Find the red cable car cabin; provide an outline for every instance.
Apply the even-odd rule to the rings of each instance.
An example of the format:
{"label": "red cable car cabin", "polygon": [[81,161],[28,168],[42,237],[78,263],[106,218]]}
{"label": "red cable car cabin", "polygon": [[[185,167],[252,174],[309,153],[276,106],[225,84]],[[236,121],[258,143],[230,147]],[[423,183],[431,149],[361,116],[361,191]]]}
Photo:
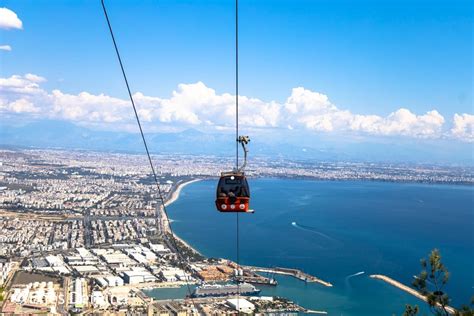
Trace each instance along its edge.
{"label": "red cable car cabin", "polygon": [[249,209],[250,192],[248,183],[243,172],[225,172],[227,173],[222,173],[217,187],[216,198],[216,207],[221,212],[252,212],[254,211]]}

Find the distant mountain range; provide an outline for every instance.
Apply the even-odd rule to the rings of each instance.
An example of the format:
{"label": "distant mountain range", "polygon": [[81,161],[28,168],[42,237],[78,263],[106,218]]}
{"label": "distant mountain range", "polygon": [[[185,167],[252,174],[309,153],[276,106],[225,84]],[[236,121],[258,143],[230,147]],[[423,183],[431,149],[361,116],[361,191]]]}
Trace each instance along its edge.
{"label": "distant mountain range", "polygon": [[[113,151],[140,152],[144,150],[142,140],[140,134],[134,133],[103,131],[98,131],[78,126],[71,123],[60,121],[42,121],[29,123],[21,126],[4,125],[0,127],[0,144],[15,146],[49,148],[85,149],[103,151]],[[152,152],[159,153],[174,153],[207,154],[215,152],[217,150],[222,153],[217,143],[224,143],[224,138],[220,135],[215,135],[205,134],[196,130],[186,130],[179,133],[160,133],[146,134],[147,141]]]}
{"label": "distant mountain range", "polygon": [[[472,149],[472,145],[438,140],[434,141],[423,140],[375,139],[371,141],[364,140],[330,139],[321,135],[290,131],[272,131],[250,135],[252,139],[250,146],[251,155],[260,156],[331,161],[418,162],[426,163],[474,165]],[[46,148],[81,149],[87,150],[129,152],[133,153],[144,152],[143,144],[139,133],[134,133],[103,131],[98,131],[62,121],[45,120],[18,125],[0,121],[0,146],[6,146]],[[183,131],[174,133],[146,133],[147,142],[152,153],[161,154],[179,153],[184,154],[226,156],[232,156],[235,151],[234,135],[230,133],[205,133],[192,128]]]}

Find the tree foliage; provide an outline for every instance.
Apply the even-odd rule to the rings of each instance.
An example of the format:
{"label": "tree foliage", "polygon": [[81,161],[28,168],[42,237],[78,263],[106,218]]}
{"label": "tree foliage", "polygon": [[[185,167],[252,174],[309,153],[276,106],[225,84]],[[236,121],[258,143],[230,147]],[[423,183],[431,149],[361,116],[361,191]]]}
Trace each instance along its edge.
{"label": "tree foliage", "polygon": [[[432,314],[438,316],[448,316],[452,315],[459,316],[474,316],[474,295],[469,305],[465,305],[455,311],[454,314],[450,313],[450,299],[448,295],[445,291],[445,287],[449,280],[450,274],[448,270],[441,261],[441,255],[438,249],[432,250],[428,259],[421,259],[422,270],[419,275],[415,277],[413,285],[419,292],[427,298],[428,305]],[[418,306],[407,305],[403,316],[411,316],[418,315],[419,311]]]}

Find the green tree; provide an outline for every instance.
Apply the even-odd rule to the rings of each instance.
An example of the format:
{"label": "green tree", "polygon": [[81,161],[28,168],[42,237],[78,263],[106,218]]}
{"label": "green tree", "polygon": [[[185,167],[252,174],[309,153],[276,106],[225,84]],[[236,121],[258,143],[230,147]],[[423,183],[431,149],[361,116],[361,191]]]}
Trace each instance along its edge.
{"label": "green tree", "polygon": [[[474,316],[474,297],[471,299],[470,306],[466,305],[452,312],[451,308],[449,307],[450,299],[447,293],[445,293],[445,287],[449,280],[450,274],[448,270],[441,261],[441,255],[438,249],[431,250],[431,252],[428,260],[425,259],[421,259],[422,270],[419,275],[415,277],[413,285],[419,292],[427,298],[428,305],[432,314],[438,316],[448,316],[452,315],[459,316]],[[418,315],[419,311],[418,306],[407,305],[403,316],[411,316]]]}

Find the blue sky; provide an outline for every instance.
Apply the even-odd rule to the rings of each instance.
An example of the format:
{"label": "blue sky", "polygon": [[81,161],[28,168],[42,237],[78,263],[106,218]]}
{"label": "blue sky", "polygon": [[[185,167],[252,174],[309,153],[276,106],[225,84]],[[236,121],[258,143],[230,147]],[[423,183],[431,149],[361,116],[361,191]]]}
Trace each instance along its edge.
{"label": "blue sky", "polygon": [[[456,133],[455,139],[470,143],[474,139],[473,92],[473,1],[387,1],[326,1],[240,0],[240,94],[248,97],[248,120],[242,124],[251,128],[303,129],[316,133],[338,133],[366,137],[391,136],[447,139]],[[107,5],[133,90],[143,93],[143,114],[152,125],[230,128],[231,117],[222,117],[222,125],[206,116],[205,104],[196,108],[196,100],[210,89],[216,94],[207,100],[226,109],[233,103],[224,94],[234,92],[234,1],[118,1],[108,0]],[[29,81],[39,86],[43,97],[15,96],[9,91],[3,107],[12,115],[41,118],[46,103],[61,104],[65,107],[83,107],[78,110],[56,109],[47,117],[69,120],[82,124],[100,126],[101,119],[108,123],[122,122],[125,130],[130,122],[110,114],[119,112],[126,94],[99,1],[36,1],[2,1],[0,5],[16,13],[23,24],[22,29],[0,28],[0,45],[11,45],[11,51],[0,51],[0,78],[33,74],[45,79]],[[109,101],[114,104],[106,115],[98,114],[94,120],[87,119],[96,107],[103,111]],[[169,107],[186,108],[186,112],[162,110],[169,101]],[[60,90],[60,101],[51,101],[52,90]],[[281,111],[278,118],[268,118],[268,112]],[[102,93],[114,99],[108,100],[94,98]],[[191,85],[199,82],[203,85],[178,88],[179,84]],[[172,101],[172,91],[184,98]],[[21,99],[27,100],[21,106],[10,105]],[[85,91],[91,96],[79,97],[79,93]],[[458,123],[454,123],[454,115],[458,115]],[[272,100],[279,105],[272,107]]]}

